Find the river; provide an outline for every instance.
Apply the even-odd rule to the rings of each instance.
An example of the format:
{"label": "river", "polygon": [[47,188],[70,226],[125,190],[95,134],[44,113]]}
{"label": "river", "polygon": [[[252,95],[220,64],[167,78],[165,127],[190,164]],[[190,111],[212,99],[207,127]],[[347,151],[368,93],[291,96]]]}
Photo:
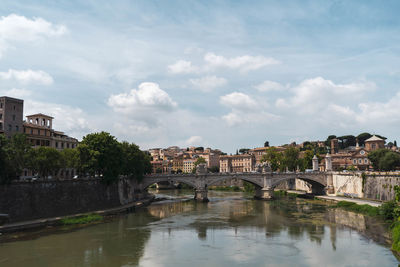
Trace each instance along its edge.
{"label": "river", "polygon": [[0,266],[24,267],[49,266],[152,266],[207,266],[381,266],[398,266],[398,261],[384,241],[387,234],[385,225],[374,219],[350,212],[329,208],[326,203],[301,199],[283,199],[271,201],[253,200],[249,194],[238,192],[209,192],[210,203],[197,203],[191,199],[190,191],[162,191],[164,199],[136,212],[115,218],[107,222],[85,227],[58,227],[27,235],[21,240],[0,243]]}

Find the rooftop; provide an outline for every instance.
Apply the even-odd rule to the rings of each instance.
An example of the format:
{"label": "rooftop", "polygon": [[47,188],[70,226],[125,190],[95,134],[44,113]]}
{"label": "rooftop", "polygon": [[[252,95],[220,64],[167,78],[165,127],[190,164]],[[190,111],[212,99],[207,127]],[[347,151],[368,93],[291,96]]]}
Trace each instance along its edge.
{"label": "rooftop", "polygon": [[365,141],[365,142],[378,141],[384,141],[384,139],[380,138],[375,135],[373,135],[373,136],[366,140]]}
{"label": "rooftop", "polygon": [[50,119],[54,119],[54,117],[51,117],[51,116],[40,113],[36,113],[38,114],[27,115],[26,117],[28,118],[35,117],[45,117]]}

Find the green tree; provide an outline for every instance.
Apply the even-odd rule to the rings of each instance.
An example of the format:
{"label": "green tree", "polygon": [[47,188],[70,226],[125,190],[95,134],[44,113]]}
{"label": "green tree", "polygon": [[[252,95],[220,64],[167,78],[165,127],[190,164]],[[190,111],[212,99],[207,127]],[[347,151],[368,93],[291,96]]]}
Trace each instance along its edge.
{"label": "green tree", "polygon": [[263,155],[262,156],[260,161],[263,162],[267,162],[269,163],[272,170],[272,171],[276,171],[281,168],[280,167],[282,162],[282,153],[278,152],[276,148],[275,147],[271,147],[267,149],[265,154]]}
{"label": "green tree", "polygon": [[194,164],[196,166],[203,163],[206,164],[206,160],[204,158],[200,157],[198,157]]}
{"label": "green tree", "polygon": [[400,167],[400,154],[397,153],[392,151],[389,151],[380,159],[379,164],[379,169],[383,171],[389,171],[394,170],[399,167]]}
{"label": "green tree", "polygon": [[9,142],[10,142],[4,135],[0,135],[0,184],[3,184],[11,182],[12,180],[17,178],[16,173],[11,163],[11,159],[8,152],[9,150]]}
{"label": "green tree", "polygon": [[77,148],[68,148],[60,151],[61,157],[61,166],[64,168],[79,168],[79,152]]}
{"label": "green tree", "polygon": [[311,150],[306,150],[304,153],[302,158],[300,160],[299,158],[300,164],[299,164],[301,171],[305,171],[305,169],[311,169],[312,167],[312,159],[314,155],[314,152]]}
{"label": "green tree", "polygon": [[243,148],[239,149],[239,151],[240,154],[245,154],[249,152],[250,149],[248,148]]}
{"label": "green tree", "polygon": [[336,135],[329,135],[326,141],[325,140],[325,145],[329,147],[331,144],[330,145],[331,140],[336,138]]}
{"label": "green tree", "polygon": [[[121,145],[122,154],[121,167],[121,174],[125,175],[131,178],[134,178],[140,181],[143,177],[143,174],[151,172],[151,165],[149,156],[139,149],[139,147],[135,144],[130,144],[127,142],[122,142]],[[149,164],[150,166],[150,172],[149,169]]]}
{"label": "green tree", "polygon": [[23,168],[26,167],[28,158],[27,159],[28,152],[32,149],[30,144],[27,143],[26,136],[25,134],[15,134],[11,139],[9,143],[9,147],[8,151],[11,162],[10,163],[12,166],[13,170],[16,174],[16,176],[19,176],[22,172]]}
{"label": "green tree", "polygon": [[121,146],[115,137],[105,132],[98,133],[87,134],[84,138],[83,136],[82,145],[86,145],[83,157],[85,158],[83,164],[85,168],[89,173],[93,173],[101,176],[103,181],[107,183],[111,183],[117,181],[122,171],[121,167],[122,157],[122,151]]}
{"label": "green tree", "polygon": [[30,150],[28,156],[29,157],[28,164],[29,169],[30,169],[36,173],[38,173],[41,178],[46,178],[51,175],[55,175],[61,167],[62,161],[61,153],[54,148],[48,147],[41,147],[34,149]]}
{"label": "green tree", "polygon": [[378,149],[373,151],[368,154],[368,157],[371,162],[374,169],[375,170],[380,170],[380,161],[388,151],[387,149]]}
{"label": "green tree", "polygon": [[370,160],[374,169],[376,170],[383,171],[387,171],[394,170],[399,167],[400,167],[400,154],[387,149],[379,149],[369,153],[368,157]]}
{"label": "green tree", "polygon": [[352,135],[348,135],[344,136],[337,137],[338,141],[339,139],[339,145],[340,149],[344,149],[350,146],[355,146],[356,144],[356,137]]}
{"label": "green tree", "polygon": [[369,138],[373,136],[369,133],[365,132],[363,133],[362,133],[357,136],[358,142],[360,146],[364,146],[365,144],[365,140],[369,139]]}
{"label": "green tree", "polygon": [[295,171],[299,165],[299,151],[297,148],[293,147],[290,147],[286,149],[283,154],[283,161],[285,166],[284,166],[286,169],[286,166],[289,171]]}

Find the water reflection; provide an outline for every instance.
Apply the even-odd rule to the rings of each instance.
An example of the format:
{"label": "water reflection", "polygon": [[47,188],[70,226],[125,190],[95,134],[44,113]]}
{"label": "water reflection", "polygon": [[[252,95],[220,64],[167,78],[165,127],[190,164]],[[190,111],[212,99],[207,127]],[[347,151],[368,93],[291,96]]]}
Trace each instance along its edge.
{"label": "water reflection", "polygon": [[109,223],[101,224],[65,233],[45,236],[32,240],[0,244],[0,266],[182,266],[204,266],[206,261],[208,266],[235,266],[239,265],[260,266],[319,266],[323,265],[330,266],[346,265],[361,266],[391,266],[398,263],[388,248],[381,245],[385,241],[381,234],[385,231],[385,227],[379,222],[361,215],[328,208],[325,204],[300,200],[256,201],[246,197],[243,193],[210,193],[210,203],[200,203],[190,200],[177,200],[171,199],[161,202],[155,203],[143,210],[117,219]]}

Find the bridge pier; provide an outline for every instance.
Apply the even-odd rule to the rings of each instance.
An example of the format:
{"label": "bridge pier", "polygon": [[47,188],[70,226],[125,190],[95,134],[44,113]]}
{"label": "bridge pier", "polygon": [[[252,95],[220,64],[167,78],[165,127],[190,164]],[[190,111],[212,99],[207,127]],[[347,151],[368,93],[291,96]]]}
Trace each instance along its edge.
{"label": "bridge pier", "polygon": [[196,189],[195,191],[195,195],[194,199],[199,202],[208,202],[209,200],[207,196],[207,189]]}
{"label": "bridge pier", "polygon": [[270,187],[265,187],[261,188],[256,188],[255,193],[255,197],[256,199],[269,200],[273,199],[273,197],[274,189]]}

